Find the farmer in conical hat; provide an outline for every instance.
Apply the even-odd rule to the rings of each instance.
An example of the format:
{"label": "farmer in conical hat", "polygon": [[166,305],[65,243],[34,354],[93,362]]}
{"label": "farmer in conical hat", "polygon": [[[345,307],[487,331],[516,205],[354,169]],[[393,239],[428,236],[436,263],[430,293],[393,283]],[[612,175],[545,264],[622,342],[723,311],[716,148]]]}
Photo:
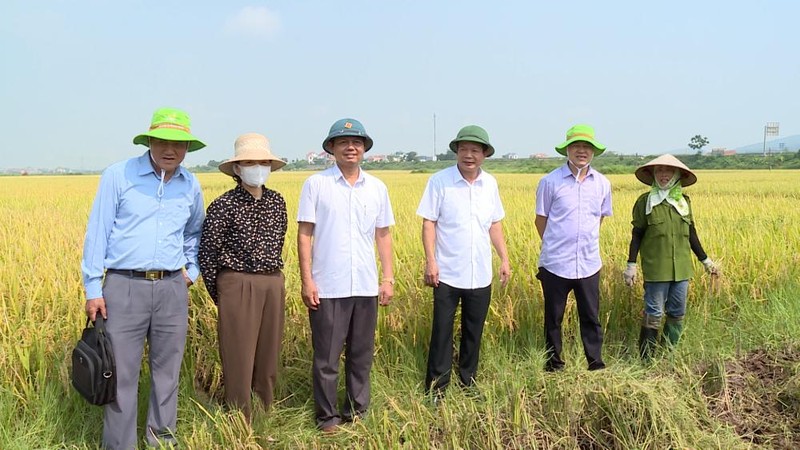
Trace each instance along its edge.
{"label": "farmer in conical hat", "polygon": [[637,273],[637,255],[641,253],[641,262],[644,281],[644,297],[645,309],[640,331],[639,348],[640,355],[646,360],[652,357],[658,338],[662,317],[667,314],[662,335],[663,341],[671,347],[676,345],[682,333],[689,279],[693,273],[690,251],[701,261],[707,271],[715,277],[720,273],[718,267],[706,254],[699,240],[694,223],[690,199],[682,190],[698,181],[696,175],[685,165],[672,155],[665,154],[639,167],[635,173],[638,180],[651,187],[649,191],[639,196],[633,207],[633,228],[627,267],[622,275],[627,286],[633,286]]}

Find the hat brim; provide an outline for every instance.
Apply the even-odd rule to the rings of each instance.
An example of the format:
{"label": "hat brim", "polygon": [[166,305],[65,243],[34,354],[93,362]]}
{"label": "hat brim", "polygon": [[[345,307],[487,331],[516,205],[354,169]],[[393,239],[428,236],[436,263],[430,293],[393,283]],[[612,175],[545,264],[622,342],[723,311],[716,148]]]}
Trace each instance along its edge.
{"label": "hat brim", "polygon": [[136,136],[133,140],[133,144],[142,145],[149,147],[149,138],[156,138],[164,140],[189,142],[188,152],[192,152],[205,147],[207,145],[189,133],[181,130],[169,128],[158,128]]}
{"label": "hat brim", "polygon": [[635,172],[635,176],[639,181],[648,186],[652,186],[654,181],[653,167],[658,166],[665,166],[672,167],[681,171],[681,186],[686,187],[691,186],[697,182],[697,176],[684,164],[676,158],[669,155],[663,155],[637,168]]}
{"label": "hat brim", "polygon": [[590,144],[594,147],[594,156],[597,156],[603,153],[606,149],[606,147],[595,140],[584,137],[577,137],[570,139],[555,147],[555,150],[560,154],[567,157],[567,147],[571,144],[575,142],[582,141],[586,142]]}
{"label": "hat brim", "polygon": [[485,157],[491,157],[495,152],[494,147],[489,143],[477,137],[467,136],[463,136],[465,137],[457,138],[450,142],[449,147],[452,152],[457,153],[458,142],[465,141],[473,142],[481,144],[486,146]]}
{"label": "hat brim", "polygon": [[251,161],[270,161],[271,168],[271,172],[274,172],[282,168],[287,164],[283,160],[277,159],[260,159],[238,158],[232,158],[220,164],[218,168],[221,172],[233,177],[237,175],[233,171],[233,165],[238,162],[246,160]]}
{"label": "hat brim", "polygon": [[369,136],[365,134],[351,133],[337,133],[334,135],[330,135],[323,141],[322,146],[323,150],[329,154],[333,155],[332,151],[328,149],[328,143],[332,141],[334,138],[341,137],[348,137],[346,136],[359,137],[365,139],[365,153],[369,151],[373,146],[374,142]]}

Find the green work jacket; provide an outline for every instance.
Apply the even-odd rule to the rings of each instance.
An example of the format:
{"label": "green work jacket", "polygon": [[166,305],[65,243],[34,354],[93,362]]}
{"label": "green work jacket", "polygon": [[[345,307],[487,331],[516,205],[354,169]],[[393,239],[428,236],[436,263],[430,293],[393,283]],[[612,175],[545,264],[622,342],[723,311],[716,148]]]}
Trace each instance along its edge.
{"label": "green work jacket", "polygon": [[693,220],[690,198],[684,194],[689,207],[689,214],[685,217],[680,215],[672,205],[664,201],[653,208],[650,215],[645,215],[648,192],[640,196],[634,204],[632,225],[636,228],[645,229],[639,252],[643,277],[646,282],[663,282],[687,280],[693,275],[692,254],[689,237],[689,230]]}

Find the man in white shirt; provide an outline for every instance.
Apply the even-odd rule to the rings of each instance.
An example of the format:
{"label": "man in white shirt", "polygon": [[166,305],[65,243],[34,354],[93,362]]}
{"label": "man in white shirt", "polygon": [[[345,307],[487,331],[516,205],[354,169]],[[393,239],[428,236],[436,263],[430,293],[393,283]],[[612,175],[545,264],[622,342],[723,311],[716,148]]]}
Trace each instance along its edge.
{"label": "man in white shirt", "polygon": [[[301,296],[309,311],[314,353],[312,371],[315,415],[318,428],[327,433],[335,432],[342,422],[348,422],[366,413],[370,399],[370,383],[369,376],[373,358],[375,329],[377,324],[377,305],[388,306],[393,296],[392,240],[389,227],[395,223],[385,183],[360,169],[364,154],[374,144],[359,121],[347,118],[334,123],[322,145],[324,150],[335,157],[335,165],[308,178],[302,187],[298,215],[298,255],[302,285]],[[337,409],[337,395],[339,360],[344,347],[345,353],[346,396],[342,410]],[[382,277],[379,283],[375,257],[375,246],[380,258]]]}
{"label": "man in white shirt", "polygon": [[494,247],[501,261],[499,274],[501,283],[505,287],[511,273],[509,260],[501,222],[504,212],[495,178],[480,168],[484,160],[495,152],[486,131],[479,126],[471,125],[461,129],[449,147],[457,156],[457,164],[434,174],[429,180],[417,211],[423,219],[422,237],[426,260],[425,283],[433,288],[434,303],[432,331],[426,375],[426,391],[440,397],[449,383],[451,374],[454,318],[460,300],[462,312],[458,370],[459,378],[464,387],[472,385],[477,371],[481,337],[491,298],[492,262],[490,242]]}

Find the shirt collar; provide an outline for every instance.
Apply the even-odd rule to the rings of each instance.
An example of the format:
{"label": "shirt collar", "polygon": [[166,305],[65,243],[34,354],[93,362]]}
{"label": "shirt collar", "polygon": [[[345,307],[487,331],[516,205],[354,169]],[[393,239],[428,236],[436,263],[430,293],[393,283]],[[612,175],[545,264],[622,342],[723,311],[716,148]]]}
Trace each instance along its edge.
{"label": "shirt collar", "polygon": [[[575,178],[575,176],[571,171],[569,167],[569,163],[568,162],[561,166],[561,172],[562,178],[572,177]],[[586,176],[587,177],[593,176],[594,172],[593,166],[589,165]]]}
{"label": "shirt collar", "polygon": [[234,188],[234,193],[239,199],[250,202],[265,202],[266,200],[268,189],[264,187],[262,189],[262,196],[258,199],[254,197],[254,196],[239,184]]}
{"label": "shirt collar", "polygon": [[[344,179],[344,176],[339,167],[336,163],[333,166],[333,170],[334,176],[337,182],[340,180],[344,180],[346,182]],[[355,184],[363,183],[364,179],[363,170],[359,167],[359,172],[358,177]]]}
{"label": "shirt collar", "polygon": [[[470,184],[463,176],[458,168],[457,164],[452,167],[452,181],[454,185],[459,182],[463,182],[467,184]],[[483,172],[482,168],[479,168],[479,172],[473,184],[481,183],[482,185],[482,180],[484,172]]]}

